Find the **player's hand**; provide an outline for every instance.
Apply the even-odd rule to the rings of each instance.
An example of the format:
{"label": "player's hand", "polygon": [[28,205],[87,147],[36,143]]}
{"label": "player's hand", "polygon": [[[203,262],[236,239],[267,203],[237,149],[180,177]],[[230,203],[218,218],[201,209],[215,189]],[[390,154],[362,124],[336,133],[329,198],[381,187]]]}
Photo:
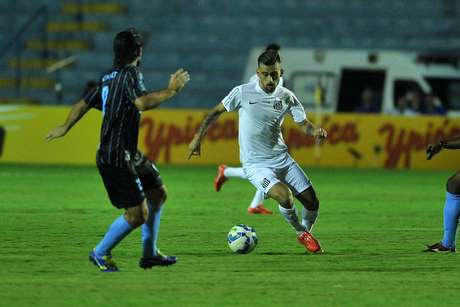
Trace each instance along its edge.
{"label": "player's hand", "polygon": [[168,86],[168,89],[177,92],[179,92],[185,85],[187,83],[190,81],[190,76],[188,72],[181,68],[171,75]]}
{"label": "player's hand", "polygon": [[426,149],[426,156],[427,160],[430,160],[434,155],[438,153],[442,150],[442,146],[441,142],[438,142],[434,144],[429,144]]}
{"label": "player's hand", "polygon": [[200,156],[201,152],[201,142],[198,135],[195,135],[191,142],[189,144],[189,151],[188,160],[194,155]]}
{"label": "player's hand", "polygon": [[66,134],[67,130],[64,126],[58,126],[56,127],[50,131],[48,133],[45,137],[45,139],[48,143],[49,142],[54,139],[64,136]]}
{"label": "player's hand", "polygon": [[327,131],[323,128],[316,128],[313,132],[313,136],[318,139],[323,139],[327,138]]}

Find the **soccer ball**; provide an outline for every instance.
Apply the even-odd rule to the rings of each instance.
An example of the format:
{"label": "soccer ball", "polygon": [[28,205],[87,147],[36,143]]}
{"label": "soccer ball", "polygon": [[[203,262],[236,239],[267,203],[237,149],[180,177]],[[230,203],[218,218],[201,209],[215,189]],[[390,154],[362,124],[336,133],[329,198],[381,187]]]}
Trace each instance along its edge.
{"label": "soccer ball", "polygon": [[254,228],[247,226],[243,224],[238,224],[240,225],[233,226],[227,236],[227,241],[230,248],[233,252],[242,254],[246,254],[251,252],[256,246],[258,241],[256,233]]}

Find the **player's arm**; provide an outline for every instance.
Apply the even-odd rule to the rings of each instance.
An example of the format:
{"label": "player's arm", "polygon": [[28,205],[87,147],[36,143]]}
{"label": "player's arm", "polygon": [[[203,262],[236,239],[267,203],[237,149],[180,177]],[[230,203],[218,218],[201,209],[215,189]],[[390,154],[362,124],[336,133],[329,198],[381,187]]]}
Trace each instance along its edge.
{"label": "player's arm", "polygon": [[73,106],[68,115],[65,122],[62,124],[49,131],[45,138],[48,142],[52,140],[63,136],[79,121],[90,108],[90,106],[86,103],[84,99],[81,99]]}
{"label": "player's arm", "polygon": [[438,153],[443,149],[460,149],[460,136],[451,139],[438,141],[438,142],[434,144],[430,144],[427,146],[426,153],[427,159],[430,160],[434,155]]}
{"label": "player's arm", "polygon": [[323,128],[317,127],[310,121],[309,121],[305,111],[302,105],[296,96],[291,92],[289,97],[291,105],[290,108],[290,113],[293,119],[303,130],[307,135],[312,136],[317,139],[323,139],[327,138],[327,131]]}
{"label": "player's arm", "polygon": [[137,109],[141,111],[144,111],[156,108],[162,103],[177,94],[185,85],[190,79],[190,76],[188,72],[182,69],[180,69],[171,76],[169,82],[168,87],[162,90],[149,93],[145,95],[138,97],[134,102]]}
{"label": "player's arm", "polygon": [[318,127],[317,127],[311,122],[307,119],[306,119],[301,122],[297,124],[300,126],[301,126],[307,135],[312,136],[318,139],[323,139],[327,138],[327,132],[324,128]]}
{"label": "player's arm", "polygon": [[197,132],[192,140],[189,145],[189,153],[188,160],[194,155],[200,155],[200,148],[201,142],[209,127],[219,118],[222,113],[226,112],[226,108],[224,107],[223,103],[220,103],[214,107],[211,111],[205,118],[199,128]]}

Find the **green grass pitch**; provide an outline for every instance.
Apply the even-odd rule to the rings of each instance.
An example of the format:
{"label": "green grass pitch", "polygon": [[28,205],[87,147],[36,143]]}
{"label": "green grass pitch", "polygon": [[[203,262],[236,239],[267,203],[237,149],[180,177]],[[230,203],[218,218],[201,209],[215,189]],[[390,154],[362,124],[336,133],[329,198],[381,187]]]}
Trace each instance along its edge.
{"label": "green grass pitch", "polygon": [[[297,242],[294,232],[281,217],[273,201],[268,201],[266,206],[276,212],[275,216],[249,216],[246,210],[255,189],[246,181],[231,178],[219,193],[213,191],[212,183],[216,167],[160,167],[169,195],[162,221],[159,243],[161,251],[179,256],[179,262],[175,266],[144,271],[137,266],[141,250],[139,230],[135,231],[113,251],[122,272],[116,273],[101,273],[87,261],[88,252],[99,240],[113,219],[121,213],[110,205],[95,167],[37,166],[0,165],[0,306],[328,306],[454,306],[459,302],[460,263],[457,254],[442,255],[420,252],[424,244],[433,243],[441,238],[445,181],[452,172],[395,171],[314,168],[306,171],[314,183],[321,202],[320,216],[314,232],[324,247],[325,255],[308,255]],[[231,254],[224,237],[232,225],[244,223],[256,228],[260,243],[252,254],[245,255]]]}

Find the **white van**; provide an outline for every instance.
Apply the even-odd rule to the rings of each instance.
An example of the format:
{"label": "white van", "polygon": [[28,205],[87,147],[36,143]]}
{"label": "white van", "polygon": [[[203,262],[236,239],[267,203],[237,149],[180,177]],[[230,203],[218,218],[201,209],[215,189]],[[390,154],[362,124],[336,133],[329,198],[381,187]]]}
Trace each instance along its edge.
{"label": "white van", "polygon": [[[398,51],[373,51],[339,50],[330,49],[326,50],[300,49],[294,48],[281,48],[281,54],[285,81],[287,87],[294,91],[299,98],[308,108],[317,107],[318,101],[322,100],[321,109],[326,112],[350,112],[355,110],[360,103],[363,91],[370,88],[374,94],[376,107],[378,112],[395,113],[395,101],[401,96],[407,95],[409,91],[417,91],[424,96],[430,93],[435,95],[445,108],[449,110],[449,115],[460,115],[460,57],[430,54],[421,54]],[[257,58],[264,48],[255,48],[250,53],[245,73],[244,80],[248,80],[254,74],[257,63]],[[323,98],[314,95],[322,88]]]}

